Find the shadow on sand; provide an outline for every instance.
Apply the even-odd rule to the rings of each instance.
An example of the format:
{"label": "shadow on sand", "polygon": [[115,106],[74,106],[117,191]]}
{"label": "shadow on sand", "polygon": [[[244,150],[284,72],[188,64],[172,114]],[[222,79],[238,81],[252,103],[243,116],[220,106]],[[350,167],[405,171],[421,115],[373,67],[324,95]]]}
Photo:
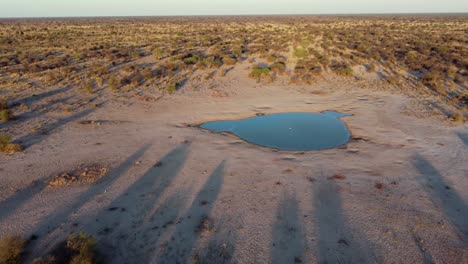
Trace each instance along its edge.
{"label": "shadow on sand", "polygon": [[[112,250],[118,247],[123,247],[126,252],[126,240],[138,226],[138,223],[142,222],[147,213],[154,205],[167,187],[179,172],[185,162],[190,144],[181,144],[167,154],[159,161],[151,165],[149,169],[107,206],[95,214],[82,217],[79,221],[73,224],[74,232],[82,230],[95,236],[102,243],[103,248],[102,252],[121,252]],[[99,185],[94,186],[79,197],[85,201],[79,199],[68,208],[58,213],[54,214],[44,221],[38,230],[50,229],[50,219],[57,225],[61,224],[73,212],[88,201],[93,200],[93,197],[106,189],[111,183],[116,181],[124,172],[130,169],[134,164],[146,151],[151,146],[147,145],[141,148],[117,168],[112,172],[111,179]],[[55,234],[46,238],[47,246],[45,251],[50,252],[63,238],[61,234]],[[119,256],[109,256],[105,254],[104,258],[114,258],[119,259]]]}
{"label": "shadow on sand", "polygon": [[[223,182],[225,161],[222,161],[216,168],[208,178],[203,186],[182,218],[184,220],[176,225],[175,229],[170,239],[166,240],[173,246],[164,248],[159,256],[155,256],[158,260],[153,263],[188,263],[189,259],[193,257],[192,252],[198,239],[208,231],[214,229],[213,219],[210,218],[210,213],[220,193]],[[215,240],[213,243],[217,243]]]}
{"label": "shadow on sand", "polygon": [[273,225],[272,234],[273,244],[270,255],[270,263],[303,263],[303,255],[305,248],[305,239],[302,227],[299,206],[296,196],[284,190],[283,195],[283,199],[277,210],[275,224]]}
{"label": "shadow on sand", "polygon": [[108,187],[109,187],[134,165],[137,160],[141,158],[151,145],[144,145],[109,173],[109,175],[105,177],[103,181],[99,182],[95,185],[90,186],[89,189],[80,195],[70,204],[60,210],[55,210],[52,214],[45,217],[43,221],[36,226],[36,233],[41,235],[54,230],[67,221],[70,215],[78,210],[87,203],[93,200],[94,196],[104,193]]}
{"label": "shadow on sand", "polygon": [[426,189],[435,205],[441,208],[446,215],[459,232],[459,234],[462,240],[468,241],[468,206],[452,187],[451,185],[431,163],[419,154],[416,154],[413,158],[413,164],[419,172],[424,182]]}
{"label": "shadow on sand", "polygon": [[375,258],[371,256],[372,250],[365,248],[366,244],[355,239],[352,231],[348,225],[345,217],[342,212],[342,201],[339,189],[333,181],[324,179],[316,182],[315,195],[314,199],[316,230],[318,229],[319,263],[376,263]]}
{"label": "shadow on sand", "polygon": [[468,147],[468,133],[466,133],[458,132],[457,135],[462,142],[463,142],[466,147]]}
{"label": "shadow on sand", "polygon": [[48,135],[52,133],[59,128],[69,123],[77,120],[89,114],[95,110],[93,109],[88,109],[75,114],[68,117],[62,118],[51,124],[47,125],[36,132],[31,133],[24,136],[15,140],[14,143],[21,144],[25,150],[26,149],[34,145],[39,143],[45,139]]}
{"label": "shadow on sand", "polygon": [[14,106],[21,104],[30,104],[35,102],[55,95],[60,93],[69,91],[72,87],[63,87],[54,90],[48,91],[35,95],[35,94],[31,96],[20,99],[17,100],[12,102],[11,105]]}
{"label": "shadow on sand", "polygon": [[2,221],[10,215],[12,214],[25,203],[30,200],[36,195],[42,191],[45,187],[45,183],[42,181],[36,181],[31,184],[27,187],[23,189],[18,191],[10,197],[0,203],[0,221]]}

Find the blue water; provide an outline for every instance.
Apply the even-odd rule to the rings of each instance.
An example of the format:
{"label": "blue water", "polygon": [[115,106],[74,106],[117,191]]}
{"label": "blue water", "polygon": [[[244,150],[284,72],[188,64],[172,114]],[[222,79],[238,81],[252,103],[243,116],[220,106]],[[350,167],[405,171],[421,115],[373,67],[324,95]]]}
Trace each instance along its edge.
{"label": "blue water", "polygon": [[218,132],[230,132],[242,139],[251,143],[280,150],[295,150],[299,151],[328,149],[337,147],[346,144],[350,138],[350,134],[345,124],[340,118],[349,115],[331,111],[327,111],[322,113],[280,113],[254,117],[241,120],[236,120],[208,122],[201,125],[202,128]]}

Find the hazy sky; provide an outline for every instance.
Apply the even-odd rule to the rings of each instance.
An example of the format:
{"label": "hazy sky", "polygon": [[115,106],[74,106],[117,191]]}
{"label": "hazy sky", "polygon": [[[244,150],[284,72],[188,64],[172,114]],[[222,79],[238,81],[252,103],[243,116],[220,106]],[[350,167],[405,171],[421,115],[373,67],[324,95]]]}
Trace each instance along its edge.
{"label": "hazy sky", "polygon": [[61,16],[132,16],[143,15],[147,16],[174,15],[220,15],[243,14],[330,14],[353,13],[423,13],[468,12],[468,0],[337,0],[0,0],[0,17],[38,17]]}

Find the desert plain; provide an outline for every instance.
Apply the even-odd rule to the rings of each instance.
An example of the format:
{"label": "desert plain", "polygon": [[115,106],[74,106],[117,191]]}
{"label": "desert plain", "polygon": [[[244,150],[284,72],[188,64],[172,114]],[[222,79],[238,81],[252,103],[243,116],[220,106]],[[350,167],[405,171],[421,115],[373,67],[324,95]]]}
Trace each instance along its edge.
{"label": "desert plain", "polygon": [[[66,241],[73,233],[85,236],[94,244],[81,263],[468,263],[468,131],[465,121],[467,117],[468,19],[466,15],[305,16],[25,19],[0,19],[0,106],[2,111],[0,157],[0,238],[22,245],[17,263],[69,263],[76,253]],[[240,119],[263,114],[294,112],[322,112],[328,109],[352,115],[342,118],[351,133],[350,142],[338,148],[314,151],[285,151],[254,145],[228,133],[214,133],[196,126],[207,121]]]}

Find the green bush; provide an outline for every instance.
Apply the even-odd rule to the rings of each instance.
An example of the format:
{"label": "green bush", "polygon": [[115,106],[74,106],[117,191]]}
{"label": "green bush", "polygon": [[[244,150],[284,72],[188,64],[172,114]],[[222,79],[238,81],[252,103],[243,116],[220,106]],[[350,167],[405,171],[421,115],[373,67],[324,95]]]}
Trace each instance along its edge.
{"label": "green bush", "polygon": [[309,52],[305,49],[303,48],[295,48],[293,53],[294,57],[299,58],[305,58],[309,56]]}
{"label": "green bush", "polygon": [[2,122],[6,122],[12,119],[12,114],[11,110],[7,109],[3,110],[1,110],[0,113],[0,119]]}
{"label": "green bush", "polygon": [[184,61],[185,64],[190,65],[196,64],[199,60],[199,58],[195,56],[193,56],[191,57],[185,58]]}
{"label": "green bush", "polygon": [[177,91],[177,85],[179,84],[175,83],[171,83],[166,87],[166,91],[169,93],[173,93]]}
{"label": "green bush", "polygon": [[268,74],[271,70],[269,67],[264,67],[262,68],[257,66],[256,68],[252,69],[251,73],[250,73],[249,77],[253,78],[257,78]]}
{"label": "green bush", "polygon": [[22,151],[22,147],[20,145],[11,143],[11,137],[10,137],[6,135],[0,134],[0,152],[10,154]]}
{"label": "green bush", "polygon": [[70,264],[90,264],[95,263],[96,255],[96,246],[97,244],[95,239],[91,236],[83,232],[70,235],[67,242],[67,247],[76,254],[71,258]]}

